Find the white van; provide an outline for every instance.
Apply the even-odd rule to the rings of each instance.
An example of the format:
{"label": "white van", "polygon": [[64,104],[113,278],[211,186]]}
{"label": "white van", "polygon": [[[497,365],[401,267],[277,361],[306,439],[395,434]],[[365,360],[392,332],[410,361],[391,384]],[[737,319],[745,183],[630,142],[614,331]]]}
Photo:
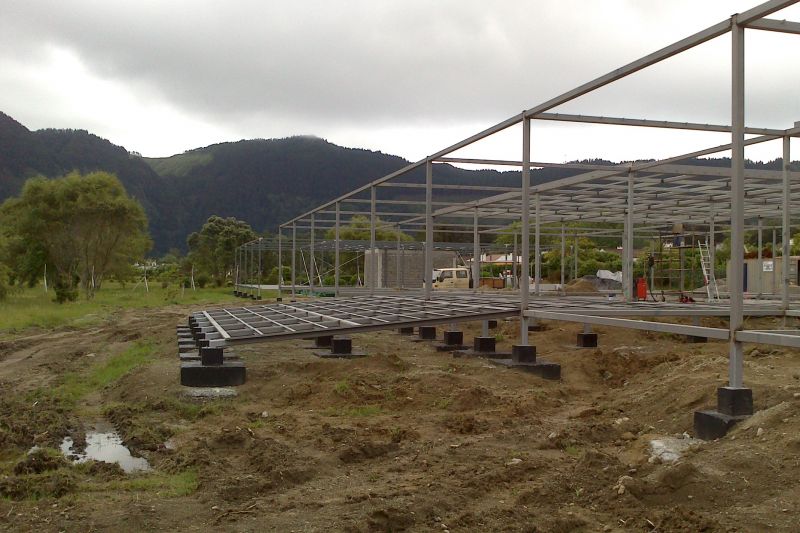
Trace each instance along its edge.
{"label": "white van", "polygon": [[433,275],[433,289],[467,289],[472,287],[469,269],[462,267],[456,268],[446,268],[434,270]]}

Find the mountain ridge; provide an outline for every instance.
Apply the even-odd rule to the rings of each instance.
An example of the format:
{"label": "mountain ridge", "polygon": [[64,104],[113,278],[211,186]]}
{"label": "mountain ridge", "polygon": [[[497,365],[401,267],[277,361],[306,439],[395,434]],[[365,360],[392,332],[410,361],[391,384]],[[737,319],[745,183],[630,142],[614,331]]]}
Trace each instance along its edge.
{"label": "mountain ridge", "polygon": [[[0,111],[0,201],[19,193],[26,179],[38,175],[55,178],[76,170],[84,173],[99,170],[115,173],[130,194],[141,202],[148,215],[155,254],[162,254],[172,248],[186,250],[186,236],[199,229],[210,215],[231,216],[248,222],[255,231],[275,233],[278,224],[403,167],[411,163],[402,157],[366,149],[341,147],[321,138],[307,135],[272,139],[253,139],[218,143],[162,158],[146,158],[84,130],[51,128],[32,131]],[[481,185],[518,186],[520,171],[467,170],[447,165],[437,165],[436,175],[444,181],[455,180],[459,183]],[[546,182],[575,173],[565,168],[534,169],[534,182]],[[416,168],[403,177],[404,182],[424,183],[424,168]],[[381,189],[382,197],[403,198],[404,189]],[[697,160],[701,164],[719,166],[726,164],[727,159]],[[752,164],[760,168],[780,168],[780,162]],[[597,164],[614,164],[604,160],[592,160]]]}

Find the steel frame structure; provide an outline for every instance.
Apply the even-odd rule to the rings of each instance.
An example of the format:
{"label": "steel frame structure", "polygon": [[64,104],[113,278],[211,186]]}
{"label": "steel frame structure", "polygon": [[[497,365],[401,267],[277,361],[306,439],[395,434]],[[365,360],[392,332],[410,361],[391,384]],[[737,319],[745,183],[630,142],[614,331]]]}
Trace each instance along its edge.
{"label": "steel frame structure", "polygon": [[[682,333],[729,341],[729,386],[743,388],[743,342],[754,342],[800,347],[798,330],[760,331],[742,329],[745,314],[799,317],[800,312],[791,306],[788,271],[791,214],[800,208],[800,173],[790,171],[791,139],[800,136],[800,121],[784,129],[756,127],[745,125],[745,30],[800,34],[800,23],[766,18],[800,0],[771,0],[725,20],[520,113],[426,157],[319,206],[278,226],[279,264],[283,265],[284,232],[291,231],[291,265],[294,273],[299,230],[308,234],[307,247],[313,255],[317,231],[333,229],[338,283],[339,254],[341,250],[340,227],[355,215],[368,215],[370,222],[369,248],[377,248],[376,229],[381,226],[413,231],[425,231],[425,271],[432,271],[433,235],[435,231],[473,232],[473,251],[480,253],[480,234],[501,231],[513,221],[520,221],[522,272],[530,271],[530,257],[534,257],[534,288],[523,275],[515,309],[520,318],[519,344],[528,344],[528,320],[549,319]],[[555,108],[727,33],[731,33],[731,124],[710,124],[553,113]],[[728,306],[634,304],[632,281],[634,235],[651,235],[677,221],[708,227],[712,237],[723,224],[730,227],[732,256],[728,286],[731,290]],[[628,163],[614,166],[531,161],[531,129],[536,120],[725,133],[730,134],[730,142],[657,161]],[[625,302],[614,304],[567,299],[558,299],[557,310],[550,304],[556,300],[539,297],[540,237],[545,230],[561,230],[563,251],[567,223],[613,222],[619,224],[624,253],[623,268]],[[746,220],[775,220],[780,212],[783,272],[780,302],[746,308],[743,287],[743,243]],[[514,167],[521,170],[519,188],[435,182],[435,168],[444,164]],[[519,160],[476,159],[456,157],[454,153],[483,139],[518,125],[522,125],[521,152]],[[783,168],[779,171],[745,169],[745,146],[780,140]],[[695,317],[711,315],[729,317],[728,329],[707,328],[618,317],[662,317],[667,310],[676,316]],[[685,160],[730,150],[731,166],[726,168],[686,164]],[[532,168],[561,168],[574,173],[567,177],[543,183],[531,183]],[[432,281],[428,278],[417,305],[462,297],[432,294]],[[411,172],[425,169],[425,182],[400,181]],[[387,187],[402,191],[401,197],[377,198]],[[448,200],[442,195],[458,193],[459,201]],[[473,313],[460,318],[473,320],[482,315]],[[348,305],[361,305],[361,301],[348,299]],[[528,249],[532,232],[534,251]]]}

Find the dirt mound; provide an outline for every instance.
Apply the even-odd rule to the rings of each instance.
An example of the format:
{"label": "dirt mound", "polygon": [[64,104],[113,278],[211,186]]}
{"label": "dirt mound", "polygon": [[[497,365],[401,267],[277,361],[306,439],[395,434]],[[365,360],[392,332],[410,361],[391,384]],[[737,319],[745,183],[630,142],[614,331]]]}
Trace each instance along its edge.
{"label": "dirt mound", "polygon": [[44,472],[58,469],[69,465],[65,458],[56,450],[40,449],[34,449],[28,453],[25,457],[14,465],[13,472],[18,475],[31,474],[39,474]]}
{"label": "dirt mound", "polygon": [[452,409],[458,411],[467,411],[479,409],[484,409],[498,404],[498,399],[487,387],[477,386],[458,392],[452,402]]}
{"label": "dirt mound", "polygon": [[580,279],[572,281],[565,286],[565,293],[576,293],[599,292],[596,287],[595,284],[590,281],[583,279]]}
{"label": "dirt mound", "polygon": [[397,450],[398,446],[395,442],[382,443],[376,442],[362,442],[350,445],[337,455],[342,462],[347,464],[360,462],[381,457],[392,451]]}

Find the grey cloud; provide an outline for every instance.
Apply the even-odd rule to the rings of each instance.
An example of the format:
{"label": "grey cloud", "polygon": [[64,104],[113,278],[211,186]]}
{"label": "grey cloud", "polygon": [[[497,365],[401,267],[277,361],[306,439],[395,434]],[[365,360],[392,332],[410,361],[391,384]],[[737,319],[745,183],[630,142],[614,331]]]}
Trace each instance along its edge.
{"label": "grey cloud", "polygon": [[[732,5],[750,7],[751,2],[709,2],[693,25],[676,34],[672,23],[685,19],[696,2],[589,1],[485,2],[474,0],[379,2],[374,1],[112,2],[71,1],[67,2],[12,2],[0,22],[2,53],[39,60],[48,45],[73,50],[96,75],[146,87],[182,111],[227,125],[256,116],[275,123],[313,125],[316,120],[369,127],[388,122],[494,120],[522,110],[729,15]],[[690,120],[693,112],[705,112],[704,121],[725,120],[725,105],[719,110],[719,78],[727,76],[727,65],[701,53],[676,73],[665,68],[571,105],[582,112]],[[655,17],[664,21],[664,31],[651,35]]]}

